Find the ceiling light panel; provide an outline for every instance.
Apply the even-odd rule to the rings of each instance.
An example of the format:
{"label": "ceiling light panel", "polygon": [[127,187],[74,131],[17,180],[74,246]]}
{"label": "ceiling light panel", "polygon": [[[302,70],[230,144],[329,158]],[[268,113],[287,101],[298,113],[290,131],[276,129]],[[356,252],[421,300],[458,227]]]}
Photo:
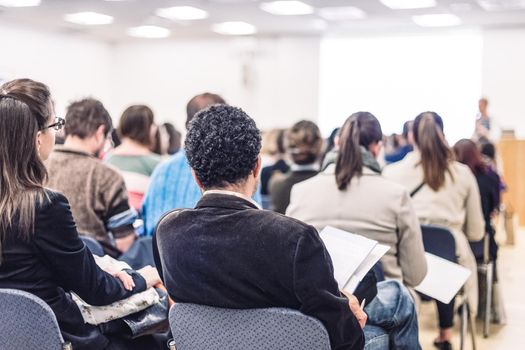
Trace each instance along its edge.
{"label": "ceiling light panel", "polygon": [[380,0],[381,3],[389,8],[397,10],[410,9],[430,8],[436,6],[436,0]]}
{"label": "ceiling light panel", "polygon": [[356,7],[325,7],[327,8],[322,8],[318,10],[319,16],[327,20],[331,21],[354,20],[366,18],[366,13],[362,10]]}
{"label": "ceiling light panel", "polygon": [[516,10],[525,9],[525,0],[477,0],[478,4],[486,11],[492,12],[501,11]]}
{"label": "ceiling light panel", "polygon": [[41,4],[41,0],[0,0],[0,7],[31,7],[38,6]]}
{"label": "ceiling light panel", "polygon": [[115,19],[111,16],[95,12],[80,12],[78,13],[67,14],[63,17],[65,21],[77,24],[84,25],[103,25],[112,23]]}
{"label": "ceiling light panel", "polygon": [[412,16],[412,20],[418,25],[424,27],[444,27],[457,26],[461,24],[461,20],[458,16],[451,14],[431,14],[425,15]]}
{"label": "ceiling light panel", "polygon": [[133,37],[153,39],[161,38],[165,38],[170,36],[171,32],[169,29],[162,27],[150,25],[146,25],[142,26],[134,27],[128,29],[127,32],[128,35]]}
{"label": "ceiling light panel", "polygon": [[176,7],[162,8],[156,10],[156,14],[161,17],[166,18],[172,20],[198,20],[207,18],[209,15],[207,11],[195,7],[189,6],[174,6]]}
{"label": "ceiling light panel", "polygon": [[256,33],[258,31],[254,25],[244,22],[240,21],[233,21],[229,22],[226,22],[214,24],[211,29],[218,34],[227,35],[251,35]]}
{"label": "ceiling light panel", "polygon": [[314,9],[312,6],[300,1],[291,0],[289,1],[282,1],[264,2],[259,5],[262,10],[275,15],[306,15],[314,13]]}

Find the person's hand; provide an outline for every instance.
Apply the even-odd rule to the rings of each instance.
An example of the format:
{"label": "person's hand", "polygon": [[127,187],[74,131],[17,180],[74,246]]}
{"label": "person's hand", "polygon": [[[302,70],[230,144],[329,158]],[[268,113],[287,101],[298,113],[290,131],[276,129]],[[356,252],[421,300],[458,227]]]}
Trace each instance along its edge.
{"label": "person's hand", "polygon": [[141,274],[144,279],[145,279],[147,284],[147,288],[150,288],[161,282],[161,280],[158,272],[156,268],[153,267],[148,265],[137,271],[137,272]]}
{"label": "person's hand", "polygon": [[362,329],[363,327],[364,329],[367,319],[367,315],[361,307],[357,298],[353,295],[347,292],[343,291],[340,291],[348,298],[349,302],[349,306],[354,315],[358,321]]}
{"label": "person's hand", "polygon": [[126,290],[131,291],[135,286],[135,284],[132,277],[126,272],[124,271],[118,271],[113,275],[121,281],[123,285]]}
{"label": "person's hand", "polygon": [[136,235],[134,232],[124,237],[115,239],[115,245],[118,250],[123,253],[125,253],[132,246],[136,239]]}

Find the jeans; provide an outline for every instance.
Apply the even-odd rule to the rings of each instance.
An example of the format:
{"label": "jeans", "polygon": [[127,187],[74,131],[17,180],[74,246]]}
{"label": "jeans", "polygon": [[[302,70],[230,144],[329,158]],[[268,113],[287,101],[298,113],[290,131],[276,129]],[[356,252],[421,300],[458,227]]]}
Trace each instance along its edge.
{"label": "jeans", "polygon": [[[369,318],[364,330],[366,342],[365,343],[365,350],[394,349],[405,349],[410,350],[421,349],[418,337],[418,326],[417,315],[414,303],[407,289],[398,281],[390,280],[377,283],[378,295],[364,308]],[[376,327],[378,327],[388,334],[381,334],[381,330]],[[388,336],[388,340],[384,339]]]}

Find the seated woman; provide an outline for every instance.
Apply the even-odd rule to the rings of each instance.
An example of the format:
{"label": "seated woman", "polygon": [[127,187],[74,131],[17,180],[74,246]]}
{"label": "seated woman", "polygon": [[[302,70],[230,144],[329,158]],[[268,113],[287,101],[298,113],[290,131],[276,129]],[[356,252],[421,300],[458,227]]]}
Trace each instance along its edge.
{"label": "seated woman", "polygon": [[155,168],[161,161],[161,157],[152,152],[156,130],[153,112],[149,107],[142,105],[135,105],[127,108],[122,115],[118,128],[118,135],[122,143],[113,150],[106,156],[105,161],[119,169],[124,178],[128,192],[130,206],[140,212],[142,199],[149,186],[149,179]]}
{"label": "seated woman", "polygon": [[[56,133],[63,125],[63,120],[56,120],[50,92],[44,84],[27,79],[10,81],[0,87],[0,140],[0,218],[0,288],[9,288],[27,291],[43,299],[51,308],[55,314],[64,339],[71,342],[74,349],[116,349],[115,344],[122,346],[127,342],[126,348],[140,349],[144,339],[133,341],[122,340],[121,334],[104,334],[102,328],[86,324],[70,293],[73,292],[88,303],[96,306],[107,305],[142,291],[158,283],[160,279],[155,269],[148,266],[138,272],[128,271],[134,281],[118,276],[125,281],[126,287],[115,277],[99,268],[90,252],[79,238],[67,199],[63,195],[44,188],[43,183],[47,175],[43,162],[52,151]],[[152,349],[152,344],[143,345]]]}
{"label": "seated woman", "polygon": [[329,225],[376,240],[391,247],[382,260],[384,273],[387,278],[400,280],[408,287],[414,287],[422,281],[427,272],[420,227],[408,193],[403,187],[384,178],[376,158],[381,150],[382,131],[379,122],[373,115],[367,112],[359,112],[350,116],[341,129],[339,141],[339,151],[335,165],[331,165],[322,173],[293,187],[290,204],[287,211],[288,215],[310,224],[320,230]]}
{"label": "seated woman", "polygon": [[[399,183],[412,193],[412,198],[415,210],[421,223],[427,225],[435,225],[448,228],[455,237],[458,262],[473,271],[465,286],[470,308],[475,313],[478,305],[477,274],[476,262],[468,242],[482,240],[484,233],[484,222],[481,209],[479,190],[475,178],[468,167],[454,160],[453,152],[447,144],[443,132],[444,127],[441,117],[434,112],[424,112],[415,119],[413,127],[415,150],[407,155],[404,159],[397,163],[388,166],[383,170],[386,177]],[[440,333],[434,344],[438,349],[451,349],[451,340],[454,312],[454,300],[449,304],[443,304],[437,301],[438,309]]]}
{"label": "seated woman", "polygon": [[277,172],[271,177],[269,184],[269,190],[271,197],[272,205],[271,209],[282,214],[284,214],[289,204],[291,190],[294,185],[315,176],[319,171],[319,157],[322,151],[323,141],[320,131],[317,125],[310,121],[303,120],[295,124],[286,132],[285,139],[285,146],[290,158],[292,161],[291,170],[285,174]]}
{"label": "seated woman", "polygon": [[485,231],[489,236],[489,254],[492,261],[496,261],[498,246],[495,239],[495,230],[492,224],[492,217],[498,211],[500,203],[500,185],[501,181],[499,175],[488,166],[483,160],[480,151],[474,142],[468,139],[462,139],[455,144],[453,148],[457,161],[466,165],[470,168],[476,178],[481,198],[481,203],[485,225]]}

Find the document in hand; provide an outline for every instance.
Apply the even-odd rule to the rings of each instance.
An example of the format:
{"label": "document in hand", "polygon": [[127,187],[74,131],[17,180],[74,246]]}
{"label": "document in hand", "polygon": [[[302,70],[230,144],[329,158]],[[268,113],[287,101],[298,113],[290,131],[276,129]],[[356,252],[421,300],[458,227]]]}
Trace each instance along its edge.
{"label": "document in hand", "polygon": [[324,243],[331,257],[334,269],[334,276],[340,288],[348,292],[353,293],[359,283],[367,273],[390,248],[375,241],[359,235],[340,230],[330,226],[326,226],[319,234]]}
{"label": "document in hand", "polygon": [[427,274],[423,281],[414,289],[417,291],[442,302],[448,304],[459,291],[471,274],[470,270],[460,265],[425,252],[427,261]]}

